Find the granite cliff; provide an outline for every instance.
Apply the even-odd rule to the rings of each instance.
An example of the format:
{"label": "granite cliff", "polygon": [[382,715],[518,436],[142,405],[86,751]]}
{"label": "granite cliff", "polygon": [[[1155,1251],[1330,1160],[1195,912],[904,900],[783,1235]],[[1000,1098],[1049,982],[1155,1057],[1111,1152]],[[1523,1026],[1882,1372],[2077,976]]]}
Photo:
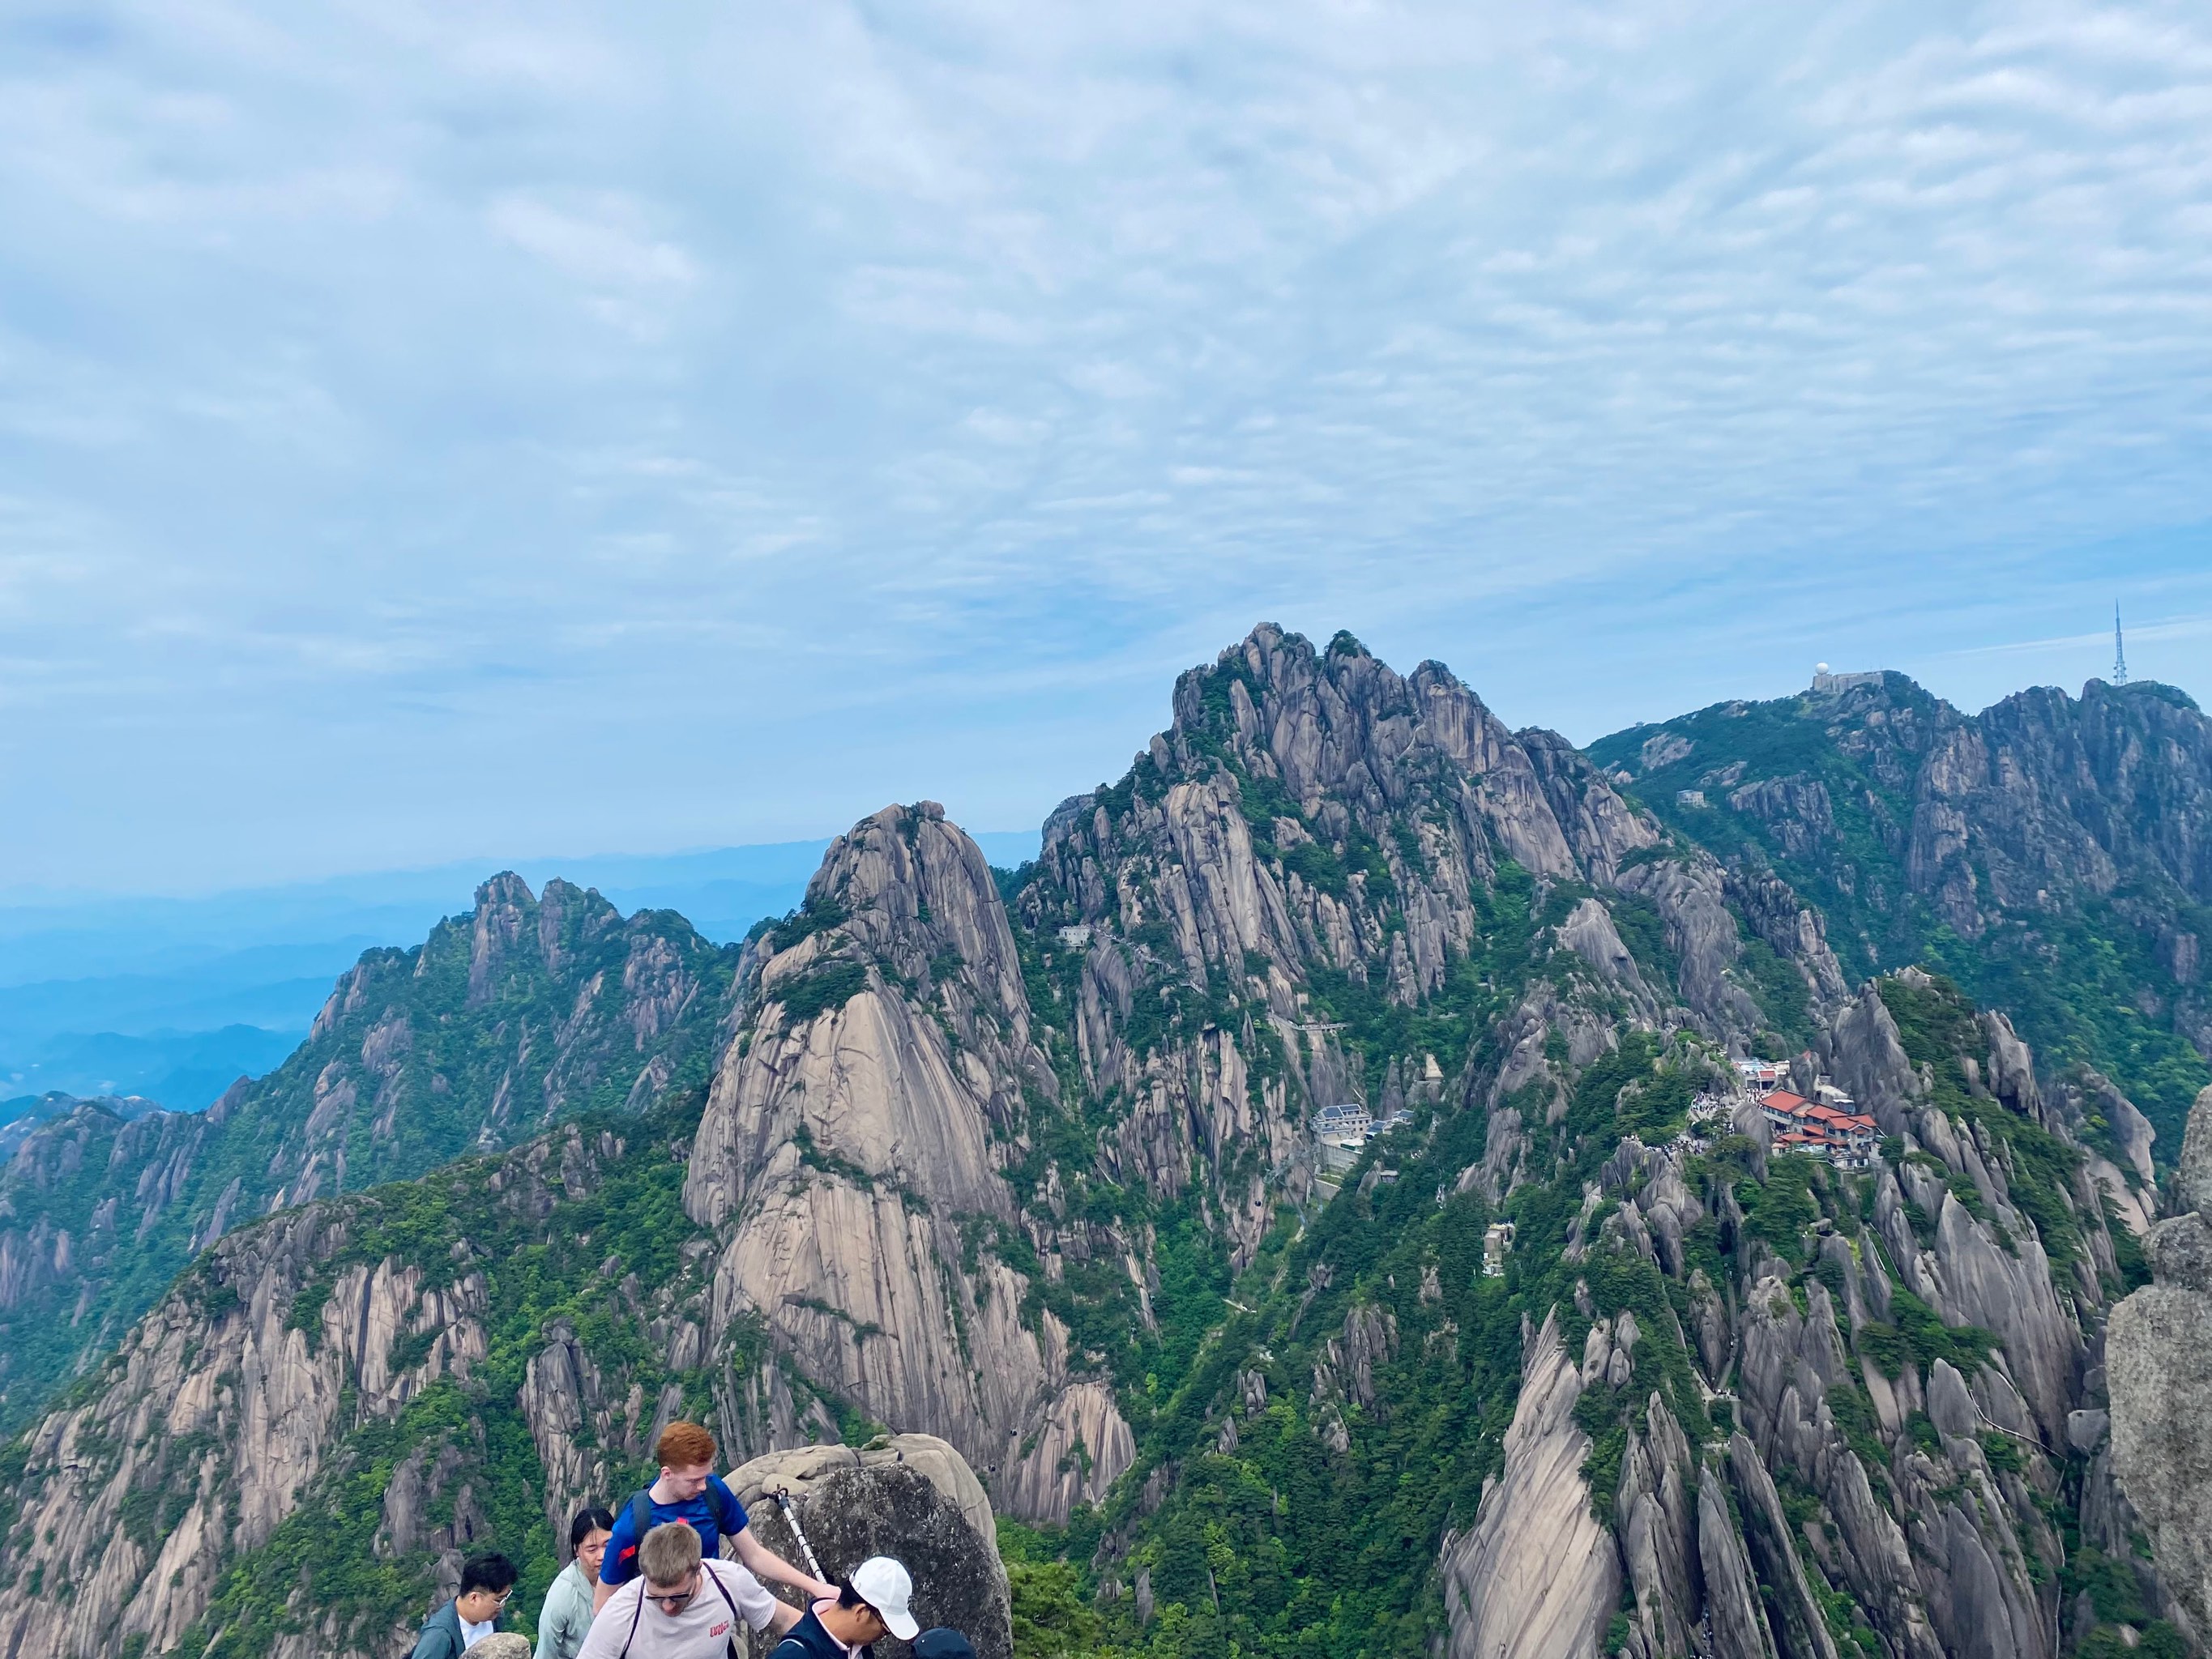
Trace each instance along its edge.
{"label": "granite cliff", "polygon": [[2212,1632],[2212,1435],[2206,1428],[2212,1420],[2212,1088],[2195,1102],[2174,1182],[2173,1215],[2152,1228],[2147,1244],[2154,1283],[2127,1297],[2112,1314],[2106,1349],[2111,1392],[2111,1467],[2153,1541],[2160,1571],[2199,1634]]}
{"label": "granite cliff", "polygon": [[885,809],[833,844],[798,916],[754,940],[739,977],[742,1016],[710,1089],[684,1188],[689,1213],[722,1240],[714,1274],[712,1334],[757,1320],[801,1370],[873,1419],[943,1436],[981,1471],[1002,1504],[1029,1520],[1064,1521],[1074,1503],[1097,1501],[1127,1466],[1133,1447],[1106,1377],[1070,1344],[1066,1325],[1034,1302],[1039,1273],[976,1255],[975,1240],[1014,1228],[1020,1206],[1004,1170],[1030,1108],[1054,1083],[1049,1062],[1033,1038],[1020,962],[991,870],[973,842],[926,803]]}

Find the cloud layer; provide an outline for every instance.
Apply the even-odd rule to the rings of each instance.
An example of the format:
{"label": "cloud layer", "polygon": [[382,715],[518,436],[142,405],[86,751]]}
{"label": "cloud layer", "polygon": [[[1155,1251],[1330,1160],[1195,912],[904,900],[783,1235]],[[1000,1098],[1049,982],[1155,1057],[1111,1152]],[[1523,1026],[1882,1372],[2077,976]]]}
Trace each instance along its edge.
{"label": "cloud layer", "polygon": [[167,0],[0,23],[0,736],[10,884],[191,884],[463,855],[758,840],[830,830],[889,798],[936,794],[971,823],[1018,824],[1113,770],[1164,716],[1166,677],[1267,617],[1455,665],[1510,717],[1592,735],[1703,702],[1801,684],[1813,659],[1906,667],[1966,702],[2103,667],[2100,621],[2117,592],[2144,627],[2131,665],[2203,691],[2212,596],[2212,19],[2185,5],[1451,7],[1354,3],[715,7],[295,6]]}

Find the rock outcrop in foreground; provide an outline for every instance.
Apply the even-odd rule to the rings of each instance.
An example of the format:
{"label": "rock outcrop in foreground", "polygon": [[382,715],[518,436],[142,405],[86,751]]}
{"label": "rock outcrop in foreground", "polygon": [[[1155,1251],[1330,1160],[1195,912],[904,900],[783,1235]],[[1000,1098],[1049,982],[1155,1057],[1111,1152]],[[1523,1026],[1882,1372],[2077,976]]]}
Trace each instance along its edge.
{"label": "rock outcrop in foreground", "polygon": [[2198,1632],[2212,1634],[2212,1090],[2204,1091],[2191,1109],[2181,1163],[2174,1178],[2174,1215],[2153,1229],[2147,1243],[2154,1282],[2124,1299],[2112,1314],[2106,1341],[2113,1468],[2127,1497],[2150,1531],[2161,1575],[2184,1604]]}
{"label": "rock outcrop in foreground", "polygon": [[[999,1558],[992,1512],[981,1484],[955,1449],[933,1436],[902,1434],[880,1437],[859,1449],[825,1445],[772,1454],[748,1462],[730,1477],[764,1543],[790,1561],[805,1563],[799,1530],[825,1576],[841,1580],[872,1555],[890,1555],[906,1565],[915,1583],[913,1613],[924,1629],[944,1626],[967,1635],[979,1659],[1013,1659],[1011,1604],[1006,1571]],[[875,1645],[879,1659],[907,1659],[910,1644],[889,1638]]]}

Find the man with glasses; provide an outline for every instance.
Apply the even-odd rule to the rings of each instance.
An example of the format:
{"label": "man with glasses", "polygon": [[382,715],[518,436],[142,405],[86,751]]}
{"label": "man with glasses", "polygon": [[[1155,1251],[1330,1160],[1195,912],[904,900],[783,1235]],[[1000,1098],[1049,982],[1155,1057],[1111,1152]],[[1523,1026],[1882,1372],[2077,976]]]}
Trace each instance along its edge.
{"label": "man with glasses", "polygon": [[485,1553],[470,1556],[463,1564],[459,1590],[455,1598],[434,1612],[422,1626],[410,1659],[456,1659],[495,1632],[499,1614],[513,1592],[518,1575],[516,1567],[502,1554]]}
{"label": "man with glasses", "polygon": [[744,1504],[712,1467],[718,1452],[714,1437],[702,1425],[679,1420],[669,1424],[658,1440],[659,1477],[650,1486],[633,1496],[614,1519],[593,1595],[593,1608],[604,1608],[617,1589],[636,1576],[636,1554],[644,1536],[653,1526],[672,1521],[685,1521],[701,1534],[702,1555],[720,1558],[725,1539],[732,1545],[738,1560],[760,1581],[789,1584],[807,1599],[835,1595],[836,1587],[797,1569],[766,1548],[751,1528]]}
{"label": "man with glasses", "polygon": [[736,1659],[739,1620],[757,1631],[772,1628],[781,1634],[799,1620],[798,1610],[773,1598],[750,1571],[736,1561],[702,1559],[700,1534],[687,1522],[672,1520],[647,1530],[636,1552],[636,1575],[615,1592],[595,1619],[577,1656],[581,1659]]}

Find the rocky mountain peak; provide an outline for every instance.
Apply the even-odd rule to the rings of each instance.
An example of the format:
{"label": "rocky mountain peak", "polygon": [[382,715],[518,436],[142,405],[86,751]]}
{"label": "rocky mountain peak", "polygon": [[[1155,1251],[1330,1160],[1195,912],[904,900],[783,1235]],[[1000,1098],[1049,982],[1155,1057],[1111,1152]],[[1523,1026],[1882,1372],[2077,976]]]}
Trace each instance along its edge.
{"label": "rocky mountain peak", "polygon": [[2160,1130],[2170,1154],[2191,1098],[2212,1074],[2212,995],[2205,946],[2212,921],[2212,726],[2185,695],[2156,684],[2086,685],[2078,699],[2054,688],[2031,688],[1970,716],[1894,672],[1826,676],[1806,693],[1765,702],[1732,702],[1598,740],[1589,755],[1684,842],[1706,849],[1744,886],[1772,873],[1810,902],[1851,979],[1920,963],[1941,968],[1983,1005],[2007,1009],[2026,1040],[2096,1066]]}
{"label": "rocky mountain peak", "polygon": [[1477,775],[1508,763],[1514,740],[1478,697],[1439,663],[1425,662],[1408,680],[1376,659],[1346,634],[1318,653],[1304,637],[1262,623],[1239,645],[1224,652],[1212,668],[1189,670],[1178,678],[1174,701],[1175,723],[1165,742],[1189,771],[1200,757],[1225,751],[1249,776],[1275,781],[1304,808],[1316,812],[1332,802],[1373,817],[1402,805],[1426,771],[1416,751],[1430,751]]}
{"label": "rocky mountain peak", "polygon": [[[1050,1529],[1022,1543],[1069,1555],[1017,1587],[1029,1650],[1286,1652],[1366,1644],[1395,1653],[2039,1659],[2140,1649],[2160,1659],[2203,1624],[2186,1585],[2201,1405],[2203,1218],[2157,1221],[2156,1136],[2118,1073],[2038,1037],[2075,925],[2160,893],[2162,962],[2191,965],[2197,930],[2159,814],[2190,811],[2190,708],[2042,693],[1969,720],[1898,676],[1832,676],[1784,704],[1733,703],[1628,737],[1595,762],[1549,731],[1510,731],[1441,663],[1399,674],[1346,634],[1316,644],[1267,624],[1176,684],[1172,720],[1121,779],[1062,805],[1013,889],[934,802],[884,807],[832,843],[798,909],[726,953],[663,912],[623,919],[595,893],[501,874],[416,950],[365,956],[287,1066],[199,1120],[79,1113],[0,1183],[0,1367],[87,1370],[0,1470],[0,1636],[26,1652],[312,1656],[390,1651],[474,1545],[520,1546],[531,1605],[575,1503],[626,1488],[673,1415],[707,1416],[732,1457],[920,1429],[955,1449],[875,1439],[757,1463],[759,1479],[854,1488],[814,1540],[841,1559],[868,1552],[900,1504],[988,1571],[992,1510]],[[2118,878],[2039,910],[2033,933],[1941,933],[1925,957],[1847,976],[1826,941],[1833,916],[1861,963],[1882,926],[1939,914],[1954,879],[1987,917],[2039,844],[2010,833],[1996,796],[2087,833]],[[83,1274],[142,1244],[154,1264],[199,1261],[98,1367],[121,1312]],[[2147,1370],[2106,1313],[2149,1260],[2167,1351]],[[1998,956],[2014,944],[2012,1017],[1962,995],[1936,949]],[[2122,1394],[2150,1377],[2176,1401],[2148,1438],[2120,1423]],[[2212,1137],[2183,1153],[2180,1202],[2212,1201]]]}
{"label": "rocky mountain peak", "polygon": [[[1030,1519],[1062,1520],[1075,1503],[1102,1495],[1133,1455],[1132,1437],[1108,1386],[1070,1348],[1066,1327],[1033,1302],[1034,1255],[1018,1271],[1018,1203],[1003,1166],[1030,1152],[1030,1103],[1056,1086],[1050,1063],[1035,1044],[1018,951],[988,865],[972,840],[928,803],[884,808],[832,842],[799,911],[761,936],[753,948],[740,1027],[721,1059],[692,1148],[684,1195],[690,1216],[718,1234],[714,1335],[758,1322],[776,1349],[876,1419],[928,1431],[958,1446],[1006,1508]],[[978,1255],[983,1237],[1002,1240],[998,1255]]]}
{"label": "rocky mountain peak", "polygon": [[[917,983],[959,978],[994,1017],[1008,1024],[1016,1044],[1025,1042],[1028,1015],[1018,957],[1000,896],[986,857],[969,835],[946,819],[941,805],[925,802],[885,807],[833,842],[810,885],[799,919],[766,936],[772,951],[823,933],[814,954],[831,953],[839,941],[848,942],[896,977]],[[772,979],[791,971],[780,966]]]}
{"label": "rocky mountain peak", "polygon": [[192,1255],[252,1218],[385,1181],[412,1178],[451,1158],[509,1145],[559,1118],[591,1107],[640,1111],[671,1092],[703,1085],[733,963],[677,916],[647,911],[627,922],[603,896],[556,878],[538,895],[511,871],[481,884],[474,910],[439,923],[416,949],[374,948],[338,979],[300,1049],[267,1077],[236,1085],[204,1115],[159,1113],[133,1124],[96,1115],[0,1175],[0,1413],[19,1413],[82,1359],[116,1340]]}

